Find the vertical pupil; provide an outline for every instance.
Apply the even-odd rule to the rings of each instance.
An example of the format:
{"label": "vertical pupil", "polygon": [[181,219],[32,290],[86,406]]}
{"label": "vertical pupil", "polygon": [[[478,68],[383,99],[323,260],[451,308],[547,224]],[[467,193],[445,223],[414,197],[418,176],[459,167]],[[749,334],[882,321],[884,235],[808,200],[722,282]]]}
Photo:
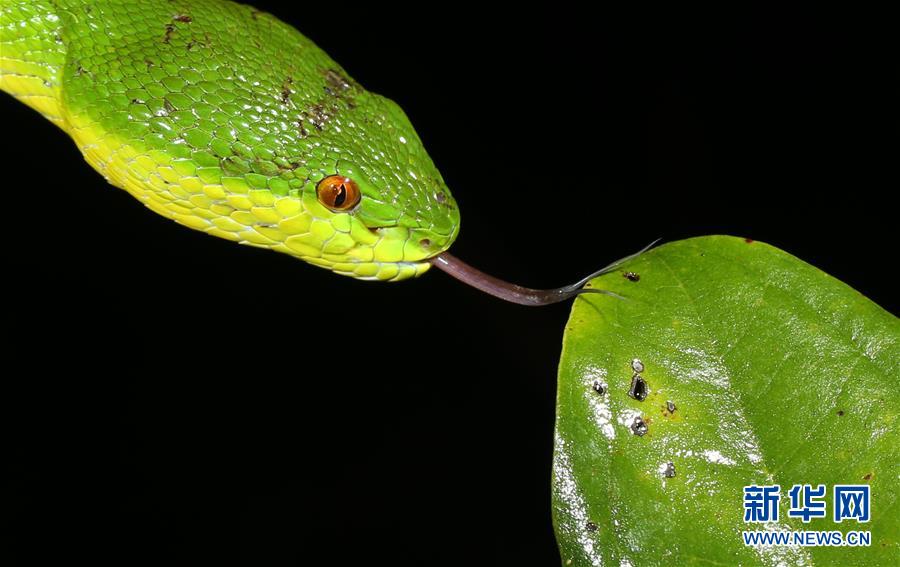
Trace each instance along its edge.
{"label": "vertical pupil", "polygon": [[336,188],[336,192],[334,200],[334,206],[339,207],[343,205],[346,200],[346,195],[347,193],[345,185],[342,183]]}

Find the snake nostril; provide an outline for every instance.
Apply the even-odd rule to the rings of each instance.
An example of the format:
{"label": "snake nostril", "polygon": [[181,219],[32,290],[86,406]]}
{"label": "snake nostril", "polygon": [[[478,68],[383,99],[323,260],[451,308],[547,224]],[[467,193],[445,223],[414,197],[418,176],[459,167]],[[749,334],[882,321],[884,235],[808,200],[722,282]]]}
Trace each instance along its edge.
{"label": "snake nostril", "polygon": [[422,247],[427,248],[431,246],[431,242],[429,238],[425,238],[420,240],[420,244]]}

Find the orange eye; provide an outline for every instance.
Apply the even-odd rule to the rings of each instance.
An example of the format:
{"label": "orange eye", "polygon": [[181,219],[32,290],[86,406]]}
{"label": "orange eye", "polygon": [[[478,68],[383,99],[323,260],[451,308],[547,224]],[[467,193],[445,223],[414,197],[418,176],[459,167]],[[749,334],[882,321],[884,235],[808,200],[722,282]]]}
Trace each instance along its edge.
{"label": "orange eye", "polygon": [[359,202],[361,198],[361,194],[358,185],[352,180],[346,177],[336,175],[332,175],[322,179],[317,185],[316,190],[318,200],[326,207],[335,212],[344,212],[353,209]]}

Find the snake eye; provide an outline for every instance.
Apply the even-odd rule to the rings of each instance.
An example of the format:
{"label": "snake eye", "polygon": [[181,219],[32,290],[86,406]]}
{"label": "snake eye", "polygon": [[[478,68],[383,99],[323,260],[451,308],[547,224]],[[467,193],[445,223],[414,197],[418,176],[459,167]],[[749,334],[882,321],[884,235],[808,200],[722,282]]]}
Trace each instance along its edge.
{"label": "snake eye", "polygon": [[324,178],[316,185],[317,199],[326,207],[335,212],[344,212],[353,209],[359,202],[361,198],[361,194],[358,185],[352,180],[346,177],[337,175],[332,175]]}

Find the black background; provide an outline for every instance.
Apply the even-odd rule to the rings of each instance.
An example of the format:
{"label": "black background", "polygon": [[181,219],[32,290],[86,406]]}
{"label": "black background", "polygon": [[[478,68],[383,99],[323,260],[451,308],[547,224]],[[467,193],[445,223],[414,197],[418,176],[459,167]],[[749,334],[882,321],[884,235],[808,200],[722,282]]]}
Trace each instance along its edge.
{"label": "black background", "polygon": [[[8,495],[12,536],[34,563],[57,551],[100,563],[165,565],[345,563],[550,565],[559,562],[551,526],[550,485],[556,366],[569,305],[530,309],[495,301],[436,272],[396,285],[357,282],[279,255],[208,237],[154,215],[87,167],[72,142],[34,112],[3,96],[6,347],[8,443],[3,459],[13,476]],[[750,237],[776,245],[832,274],[896,313],[897,298],[887,273],[895,259],[896,216],[886,197],[897,189],[896,99],[887,80],[897,72],[877,31],[834,13],[643,14],[629,19],[566,9],[486,13],[463,7],[418,13],[394,6],[336,10],[327,6],[281,7],[259,3],[318,42],[362,84],[396,100],[406,110],[462,208],[463,224],[454,254],[502,278],[537,287],[565,284],[652,241],[718,233]]]}

